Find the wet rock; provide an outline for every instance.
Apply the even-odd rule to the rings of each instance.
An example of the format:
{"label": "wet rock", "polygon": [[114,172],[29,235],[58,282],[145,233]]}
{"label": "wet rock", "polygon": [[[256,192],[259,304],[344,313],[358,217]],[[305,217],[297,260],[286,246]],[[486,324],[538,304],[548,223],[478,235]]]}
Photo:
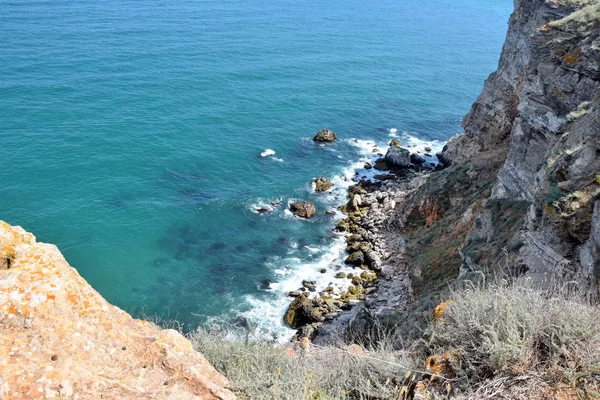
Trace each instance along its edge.
{"label": "wet rock", "polygon": [[312,216],[316,213],[316,209],[314,203],[307,201],[301,201],[290,204],[290,209],[293,214],[299,217],[308,219],[314,217]]}
{"label": "wet rock", "polygon": [[432,150],[432,148],[428,146],[427,146],[424,148],[425,152],[430,153]]}
{"label": "wet rock", "polygon": [[335,277],[341,279],[345,279],[346,277],[346,273],[342,272],[340,272],[336,274]]}
{"label": "wet rock", "polygon": [[290,291],[288,294],[289,297],[297,297],[301,295],[301,292],[297,291]]}
{"label": "wet rock", "polygon": [[368,162],[364,164],[364,169],[365,169],[369,170],[373,168],[372,164],[369,162]]}
{"label": "wet rock", "polygon": [[324,192],[333,187],[333,183],[327,178],[325,177],[314,178],[315,187],[315,191],[318,192]]}
{"label": "wet rock", "polygon": [[317,133],[313,139],[313,141],[318,142],[332,142],[336,140],[337,138],[336,134],[332,131],[328,129],[322,129]]}

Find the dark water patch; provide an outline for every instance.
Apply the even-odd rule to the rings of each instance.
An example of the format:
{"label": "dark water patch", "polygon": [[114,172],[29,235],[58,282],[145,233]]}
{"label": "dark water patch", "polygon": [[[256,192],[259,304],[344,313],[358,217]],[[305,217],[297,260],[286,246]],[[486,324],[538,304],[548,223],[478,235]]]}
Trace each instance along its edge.
{"label": "dark water patch", "polygon": [[220,194],[213,190],[208,189],[192,188],[185,188],[178,191],[178,195],[179,203],[185,205],[189,205],[194,206],[206,203],[217,200],[221,198]]}
{"label": "dark water patch", "polygon": [[212,251],[222,251],[226,249],[228,247],[226,243],[220,242],[215,242],[209,246],[209,250]]}

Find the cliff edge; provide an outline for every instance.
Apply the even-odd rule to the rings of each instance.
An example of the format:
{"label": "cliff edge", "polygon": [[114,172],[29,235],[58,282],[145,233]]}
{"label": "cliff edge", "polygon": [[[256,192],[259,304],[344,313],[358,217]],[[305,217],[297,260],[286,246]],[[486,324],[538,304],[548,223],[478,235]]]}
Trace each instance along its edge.
{"label": "cliff edge", "polygon": [[542,286],[573,281],[586,291],[598,294],[600,276],[600,2],[593,0],[517,0],[497,70],[488,78],[480,95],[463,121],[464,133],[451,139],[440,156],[446,168],[430,175],[393,217],[396,232],[406,237],[410,247],[411,260],[408,264],[417,297],[422,299],[456,277],[465,277],[482,272],[513,276],[528,275]]}
{"label": "cliff edge", "polygon": [[227,400],[235,398],[227,388],[229,381],[213,368],[200,353],[193,350],[190,342],[175,330],[162,330],[149,322],[132,318],[129,314],[110,304],[83,279],[67,262],[55,246],[37,242],[32,234],[0,221],[0,399],[86,399],[95,398],[118,399],[196,399]]}

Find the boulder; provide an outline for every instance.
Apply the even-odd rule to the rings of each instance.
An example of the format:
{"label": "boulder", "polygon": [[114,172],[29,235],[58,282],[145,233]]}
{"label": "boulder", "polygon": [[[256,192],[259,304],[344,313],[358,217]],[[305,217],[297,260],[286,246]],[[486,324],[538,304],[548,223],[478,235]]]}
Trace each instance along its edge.
{"label": "boulder", "polygon": [[425,163],[426,160],[421,156],[419,154],[413,153],[411,154],[410,155],[410,162],[413,164],[419,165]]}
{"label": "boulder", "polygon": [[328,129],[322,129],[314,136],[313,141],[318,142],[332,142],[336,140],[337,138],[336,134],[332,131]]}
{"label": "boulder", "polygon": [[290,209],[293,214],[299,217],[308,219],[312,217],[316,213],[316,209],[314,203],[307,201],[301,201],[290,204]]}
{"label": "boulder", "polygon": [[315,187],[315,191],[318,192],[324,192],[333,187],[333,183],[327,178],[325,177],[314,178]]}
{"label": "boulder", "polygon": [[55,246],[37,242],[34,236],[20,228],[0,221],[0,259],[7,268],[0,268],[0,319],[2,323],[0,338],[0,372],[2,383],[0,387],[0,398],[21,399],[134,399],[187,399],[232,400],[236,397],[226,387],[231,383],[212,367],[202,355],[194,350],[190,341],[173,329],[161,329],[150,322],[132,318],[128,313],[110,304],[81,277],[77,271],[69,265]]}
{"label": "boulder", "polygon": [[364,253],[361,251],[356,251],[352,253],[346,258],[345,263],[357,266],[364,264]]}
{"label": "boulder", "polygon": [[388,165],[398,167],[407,167],[411,164],[410,156],[410,152],[406,149],[394,146],[390,146],[384,158],[385,161]]}
{"label": "boulder", "polygon": [[289,326],[294,329],[316,322],[320,322],[324,321],[323,312],[316,306],[312,300],[305,296],[299,296],[290,304],[284,316],[284,322]]}

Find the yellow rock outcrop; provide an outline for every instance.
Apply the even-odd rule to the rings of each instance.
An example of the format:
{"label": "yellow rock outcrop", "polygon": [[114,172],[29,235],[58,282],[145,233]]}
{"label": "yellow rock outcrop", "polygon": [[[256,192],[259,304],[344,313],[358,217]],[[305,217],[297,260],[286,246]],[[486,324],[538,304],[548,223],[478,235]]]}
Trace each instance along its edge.
{"label": "yellow rock outcrop", "polygon": [[226,387],[231,383],[211,366],[200,353],[193,350],[190,342],[175,330],[161,330],[151,323],[133,318],[122,310],[110,304],[97,292],[68,264],[55,246],[37,242],[32,234],[0,221],[0,399],[190,399],[225,400],[234,399],[234,395]]}

